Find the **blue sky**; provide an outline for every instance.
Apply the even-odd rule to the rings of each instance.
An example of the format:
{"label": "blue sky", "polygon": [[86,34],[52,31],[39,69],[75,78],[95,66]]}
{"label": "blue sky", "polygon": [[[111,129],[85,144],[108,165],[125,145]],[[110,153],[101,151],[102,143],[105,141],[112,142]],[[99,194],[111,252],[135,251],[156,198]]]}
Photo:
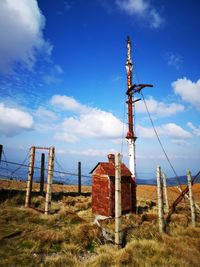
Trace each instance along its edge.
{"label": "blue sky", "polygon": [[[154,87],[143,91],[155,125],[165,148],[178,174],[183,175],[189,167],[193,174],[199,169],[200,147],[200,54],[199,15],[200,5],[199,1],[101,0],[75,0],[46,1],[42,0],[1,0],[0,6],[0,137],[8,158],[17,161],[22,160],[31,145],[42,146],[55,145],[57,157],[67,171],[74,171],[77,167],[77,161],[81,161],[86,173],[91,170],[98,161],[106,161],[106,155],[111,152],[121,152],[126,164],[128,147],[125,139],[127,123],[126,106],[125,102],[126,80],[125,62],[126,58],[126,39],[129,34],[132,42],[133,83],[151,83]],[[138,138],[136,143],[137,173],[140,178],[153,178],[156,165],[160,165],[168,176],[174,176],[156,139],[142,101],[136,104],[136,134]]]}

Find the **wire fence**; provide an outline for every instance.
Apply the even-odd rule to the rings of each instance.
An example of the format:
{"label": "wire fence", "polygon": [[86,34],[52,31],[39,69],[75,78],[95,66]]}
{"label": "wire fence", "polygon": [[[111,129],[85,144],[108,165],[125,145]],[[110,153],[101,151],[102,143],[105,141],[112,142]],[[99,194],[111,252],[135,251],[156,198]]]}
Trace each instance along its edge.
{"label": "wire fence", "polygon": [[[26,183],[28,175],[29,169],[29,150],[24,159],[21,163],[7,160],[6,156],[3,150],[3,156],[1,160],[0,167],[0,188],[15,189],[20,191],[21,190],[26,191]],[[77,172],[72,172],[66,171],[64,167],[60,164],[59,160],[55,156],[53,177],[52,192],[55,193],[63,192],[61,193],[78,192],[79,182],[78,164],[77,167]],[[138,178],[136,182],[137,184],[137,198],[138,202],[148,203],[150,201],[156,205],[157,201],[157,197],[156,180],[151,173],[143,172],[139,172],[137,177],[144,177],[142,178]],[[170,207],[180,194],[180,180],[182,185],[182,190],[184,190],[187,185],[187,175],[179,177],[181,179],[173,178],[167,178],[167,190]],[[40,192],[41,165],[41,153],[36,153],[34,169],[33,182],[33,191]],[[81,176],[81,192],[86,193],[91,192],[92,176],[83,174]],[[199,203],[200,195],[200,186],[194,184],[193,188],[194,198],[198,204]],[[46,160],[44,166],[44,192],[46,189],[46,180],[48,169],[48,160]],[[195,179],[194,183],[199,183],[200,179],[200,173],[194,177]],[[188,204],[188,200],[183,198],[182,204]],[[152,179],[148,179],[149,176]]]}
{"label": "wire fence", "polygon": [[[21,163],[8,160],[3,149],[2,158],[0,164],[0,188],[14,189],[21,190],[26,190],[26,183],[29,171],[29,159],[30,157],[29,155],[30,149],[27,153],[24,159]],[[55,156],[53,179],[52,192],[77,192],[78,188],[79,175],[78,170],[78,165],[77,168],[77,172],[70,172],[64,169]],[[41,168],[41,153],[37,152],[35,154],[34,168],[33,183],[33,191],[39,191],[40,186],[41,174],[42,169],[44,173],[44,183],[46,184],[48,169],[48,159],[44,162],[44,166],[45,167]],[[81,184],[83,191],[90,191],[89,185],[91,185],[91,176],[89,175],[81,174]],[[46,186],[45,184],[44,190],[46,190]]]}

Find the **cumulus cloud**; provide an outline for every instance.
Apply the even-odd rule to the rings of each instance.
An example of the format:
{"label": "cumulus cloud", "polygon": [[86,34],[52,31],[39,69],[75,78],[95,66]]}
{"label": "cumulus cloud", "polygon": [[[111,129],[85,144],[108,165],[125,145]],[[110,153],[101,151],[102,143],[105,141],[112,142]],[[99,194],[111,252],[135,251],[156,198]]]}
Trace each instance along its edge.
{"label": "cumulus cloud", "polygon": [[[175,103],[171,103],[167,104],[163,102],[160,102],[156,100],[152,97],[149,97],[146,101],[148,108],[150,113],[158,117],[164,117],[173,115],[179,112],[185,111],[184,110],[184,106],[180,104]],[[137,103],[137,112],[144,113],[146,113],[146,109],[143,101],[141,101]]]}
{"label": "cumulus cloud", "polygon": [[158,127],[158,131],[163,135],[166,135],[175,139],[175,138],[180,139],[187,139],[192,137],[191,133],[185,130],[181,127],[178,125],[174,123],[169,123],[164,125],[163,125],[160,127]]}
{"label": "cumulus cloud", "polygon": [[73,111],[79,113],[87,113],[91,108],[85,105],[83,105],[77,101],[72,97],[67,96],[63,95],[55,95],[51,98],[50,102],[52,105],[57,107],[63,110],[68,111]]}
{"label": "cumulus cloud", "polygon": [[36,60],[36,53],[39,51],[44,53],[49,56],[52,50],[52,46],[49,42],[44,39],[42,31],[45,25],[45,19],[41,12],[39,8],[36,0],[2,0],[0,3],[0,40],[1,38],[0,47],[0,71],[5,72],[9,70],[13,67],[14,63],[21,63],[29,69],[32,68]]}
{"label": "cumulus cloud", "polygon": [[189,103],[193,106],[200,111],[200,79],[195,83],[185,77],[183,78],[178,80],[172,83],[172,85],[174,92],[182,98],[182,100]]}
{"label": "cumulus cloud", "polygon": [[5,106],[5,104],[1,103],[0,104],[0,133],[9,137],[14,136],[26,130],[28,130],[32,129],[33,125],[33,120],[32,116],[28,113],[17,108],[13,108]]}
{"label": "cumulus cloud", "polygon": [[[167,123],[169,124],[164,124],[160,126],[156,127],[156,129],[159,135],[162,136],[169,137],[175,140],[180,139],[185,140],[183,139],[188,139],[192,137],[191,133],[185,130],[181,127],[178,125],[174,123]],[[152,128],[146,127],[145,127],[138,125],[136,128],[138,135],[139,136],[145,138],[154,138],[155,136],[155,134]]]}
{"label": "cumulus cloud", "polygon": [[64,119],[60,127],[60,132],[56,134],[56,138],[60,140],[64,140],[70,142],[77,142],[80,138],[85,137],[101,138],[114,139],[121,137],[124,126],[123,123],[110,112],[105,111],[95,108],[83,105],[77,101],[73,98],[68,96],[54,95],[51,100],[51,104],[63,110],[67,111],[71,111],[75,113],[75,116],[71,116]]}
{"label": "cumulus cloud", "polygon": [[136,16],[141,19],[148,22],[152,28],[156,28],[160,27],[163,22],[163,20],[160,15],[158,11],[150,4],[150,1],[146,0],[116,0],[116,3],[119,8],[127,14],[131,16]]}
{"label": "cumulus cloud", "polygon": [[193,130],[193,134],[197,136],[200,136],[200,126],[196,127],[194,126],[192,122],[188,122],[187,126],[188,124],[188,128],[189,127]]}

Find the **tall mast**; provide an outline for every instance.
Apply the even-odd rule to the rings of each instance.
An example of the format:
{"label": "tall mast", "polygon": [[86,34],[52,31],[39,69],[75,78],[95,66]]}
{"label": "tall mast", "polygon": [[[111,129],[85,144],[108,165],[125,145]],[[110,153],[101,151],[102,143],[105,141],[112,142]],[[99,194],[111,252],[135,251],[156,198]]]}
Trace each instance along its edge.
{"label": "tall mast", "polygon": [[133,115],[134,110],[134,106],[133,108],[134,102],[134,96],[131,91],[132,87],[132,72],[133,66],[131,56],[131,42],[130,37],[128,37],[127,42],[127,59],[126,63],[127,79],[127,83],[128,89],[127,91],[128,99],[126,103],[128,104],[128,131],[126,137],[127,141],[128,139],[129,158],[129,168],[132,173],[133,177],[136,177],[136,171],[135,152],[135,142],[137,138],[135,135],[133,128],[133,119],[134,113]]}
{"label": "tall mast", "polygon": [[128,88],[126,93],[129,99],[125,102],[128,104],[128,131],[126,137],[128,141],[129,159],[129,168],[132,174],[133,178],[136,178],[136,167],[135,146],[135,142],[137,138],[134,131],[135,125],[133,125],[133,123],[135,116],[135,102],[136,102],[142,99],[138,99],[134,100],[134,94],[136,93],[140,93],[141,90],[145,87],[153,87],[153,85],[147,84],[141,84],[135,85],[137,84],[132,84],[132,74],[133,66],[131,56],[131,41],[129,36],[128,35],[127,44],[127,58],[126,62],[127,82],[127,86]]}

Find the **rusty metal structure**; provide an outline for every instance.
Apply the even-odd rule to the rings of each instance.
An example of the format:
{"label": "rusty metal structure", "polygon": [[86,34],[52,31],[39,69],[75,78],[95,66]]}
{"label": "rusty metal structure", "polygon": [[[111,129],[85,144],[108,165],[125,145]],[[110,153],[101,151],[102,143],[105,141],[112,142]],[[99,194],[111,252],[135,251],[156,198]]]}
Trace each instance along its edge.
{"label": "rusty metal structure", "polygon": [[147,84],[141,84],[135,85],[137,84],[132,84],[132,80],[133,66],[131,56],[131,42],[130,37],[128,37],[127,42],[127,58],[126,62],[127,82],[127,89],[126,93],[129,99],[125,102],[128,104],[128,131],[126,137],[128,141],[129,153],[129,168],[131,172],[134,179],[136,178],[136,168],[135,147],[135,142],[137,138],[135,134],[135,120],[134,122],[135,114],[135,103],[142,99],[134,99],[135,92],[136,93],[140,93],[141,90],[146,87],[153,87],[153,85]]}

